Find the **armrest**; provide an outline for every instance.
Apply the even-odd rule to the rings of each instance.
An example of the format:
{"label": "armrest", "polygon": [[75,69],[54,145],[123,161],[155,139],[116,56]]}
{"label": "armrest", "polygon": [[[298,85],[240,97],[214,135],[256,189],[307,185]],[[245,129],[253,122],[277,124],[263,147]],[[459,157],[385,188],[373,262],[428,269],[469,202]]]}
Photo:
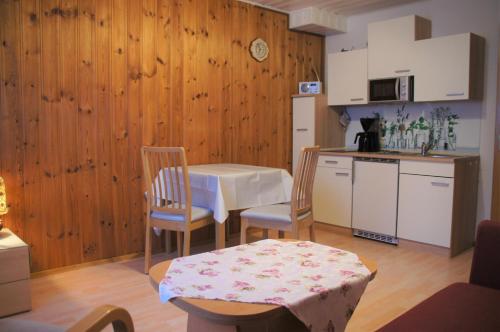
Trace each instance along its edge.
{"label": "armrest", "polygon": [[83,318],[73,326],[68,329],[67,332],[95,332],[102,331],[105,327],[111,323],[115,332],[134,332],[134,328],[131,316],[128,311],[122,308],[111,305],[102,305],[94,310]]}
{"label": "armrest", "polygon": [[479,224],[471,269],[470,279],[469,283],[491,288],[500,289],[500,222],[485,220]]}

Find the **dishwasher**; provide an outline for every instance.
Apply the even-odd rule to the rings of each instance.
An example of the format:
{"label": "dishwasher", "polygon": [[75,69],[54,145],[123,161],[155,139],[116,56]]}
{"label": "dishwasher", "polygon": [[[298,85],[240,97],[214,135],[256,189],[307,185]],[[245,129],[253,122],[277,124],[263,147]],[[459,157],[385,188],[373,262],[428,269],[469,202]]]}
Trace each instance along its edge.
{"label": "dishwasher", "polygon": [[396,236],[397,220],[398,192],[399,168],[399,160],[395,159],[371,158],[355,158],[353,172],[353,192],[352,221],[353,235],[367,238],[393,244],[398,244],[398,240]]}

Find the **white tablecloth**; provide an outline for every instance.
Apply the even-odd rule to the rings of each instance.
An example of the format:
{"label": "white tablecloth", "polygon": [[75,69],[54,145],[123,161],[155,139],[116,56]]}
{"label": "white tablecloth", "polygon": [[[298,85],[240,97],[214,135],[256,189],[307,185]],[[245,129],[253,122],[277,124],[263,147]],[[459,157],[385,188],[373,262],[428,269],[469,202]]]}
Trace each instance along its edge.
{"label": "white tablecloth", "polygon": [[216,221],[222,223],[227,219],[230,210],[237,210],[271,204],[281,203],[290,201],[293,179],[285,169],[236,164],[205,164],[189,166],[189,172],[192,195],[192,205],[208,208],[212,210]]}
{"label": "white tablecloth", "polygon": [[[238,210],[272,204],[290,202],[293,180],[289,173],[284,169],[237,164],[204,164],[188,166],[192,196],[192,205],[207,208],[213,211],[214,219],[220,223],[224,223],[228,216],[230,210]],[[168,186],[163,185],[165,178],[161,172],[155,180],[158,190],[163,192],[163,196],[172,197]],[[165,187],[169,193],[164,193]]]}

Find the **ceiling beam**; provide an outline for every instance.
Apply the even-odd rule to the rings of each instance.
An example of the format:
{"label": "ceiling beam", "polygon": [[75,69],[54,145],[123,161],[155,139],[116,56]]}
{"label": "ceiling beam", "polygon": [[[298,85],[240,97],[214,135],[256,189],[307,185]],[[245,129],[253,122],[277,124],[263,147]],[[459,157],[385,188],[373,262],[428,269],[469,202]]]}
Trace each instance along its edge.
{"label": "ceiling beam", "polygon": [[238,1],[246,3],[253,5],[257,7],[262,7],[260,8],[268,9],[273,11],[282,13],[287,14],[291,13],[290,12],[285,10],[280,9],[270,6],[262,4],[259,3],[254,1],[248,0],[236,0]]}
{"label": "ceiling beam", "polygon": [[329,35],[347,32],[347,20],[345,16],[339,15],[332,12],[320,9],[316,7],[309,7],[296,10],[290,12],[289,27],[290,29],[325,35]]}

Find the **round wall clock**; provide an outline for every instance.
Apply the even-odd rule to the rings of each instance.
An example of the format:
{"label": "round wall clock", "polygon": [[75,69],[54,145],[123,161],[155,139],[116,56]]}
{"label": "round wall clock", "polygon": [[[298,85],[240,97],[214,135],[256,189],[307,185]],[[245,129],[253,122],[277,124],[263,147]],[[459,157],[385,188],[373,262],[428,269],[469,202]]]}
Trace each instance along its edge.
{"label": "round wall clock", "polygon": [[262,39],[261,38],[257,38],[251,42],[250,49],[251,54],[254,59],[260,62],[264,61],[268,56],[269,52],[268,46],[266,42]]}

